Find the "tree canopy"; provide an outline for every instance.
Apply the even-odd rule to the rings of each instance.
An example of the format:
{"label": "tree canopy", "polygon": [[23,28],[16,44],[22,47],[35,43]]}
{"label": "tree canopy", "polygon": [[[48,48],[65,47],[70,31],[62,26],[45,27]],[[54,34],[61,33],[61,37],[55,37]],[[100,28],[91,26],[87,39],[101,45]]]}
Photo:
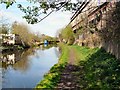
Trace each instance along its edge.
{"label": "tree canopy", "polygon": [[1,24],[3,25],[0,25],[0,34],[8,34],[9,33],[9,29],[10,29],[9,25],[5,24]]}
{"label": "tree canopy", "polygon": [[[25,7],[21,5],[23,4],[19,4],[17,5],[20,10],[26,14],[22,17],[25,18],[28,23],[32,24],[37,23],[41,21],[51,14],[53,12],[59,11],[60,10],[65,11],[69,11],[73,12],[76,11],[81,4],[82,1],[80,0],[25,0],[29,2],[30,3],[34,3],[32,4],[34,5],[30,6]],[[6,4],[6,8],[8,8],[17,1],[13,0],[0,0],[1,5],[2,3]],[[42,18],[41,17],[42,14],[46,15]],[[36,5],[37,4],[39,5]]]}
{"label": "tree canopy", "polygon": [[22,23],[14,22],[12,25],[12,33],[15,34],[19,35],[21,40],[27,45],[29,46],[33,46],[37,40],[38,41],[40,42],[40,37],[39,36],[32,33],[30,31],[27,25],[26,25]]}

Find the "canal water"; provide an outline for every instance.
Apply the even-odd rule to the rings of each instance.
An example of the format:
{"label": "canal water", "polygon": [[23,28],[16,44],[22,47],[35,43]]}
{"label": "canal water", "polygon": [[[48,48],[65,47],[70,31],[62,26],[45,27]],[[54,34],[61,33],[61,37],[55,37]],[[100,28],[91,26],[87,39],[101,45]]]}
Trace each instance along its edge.
{"label": "canal water", "polygon": [[30,49],[22,51],[5,52],[0,55],[1,57],[0,61],[1,59],[2,66],[0,68],[2,71],[2,88],[34,88],[41,79],[42,81],[44,74],[45,74],[49,71],[52,66],[58,62],[59,54],[60,56],[59,52],[58,47],[49,47],[43,48],[43,46],[40,46],[40,48]]}

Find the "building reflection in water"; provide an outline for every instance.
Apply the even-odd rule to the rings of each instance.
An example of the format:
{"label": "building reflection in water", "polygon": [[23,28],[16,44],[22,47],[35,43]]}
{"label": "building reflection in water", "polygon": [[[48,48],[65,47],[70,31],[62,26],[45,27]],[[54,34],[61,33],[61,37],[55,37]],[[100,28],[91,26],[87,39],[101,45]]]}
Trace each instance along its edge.
{"label": "building reflection in water", "polygon": [[27,50],[21,51],[23,50],[20,51],[19,49],[18,51],[14,51],[2,52],[2,54],[0,58],[2,64],[2,68],[6,69],[10,66],[12,66],[13,69],[18,70],[24,71],[28,69],[27,68],[29,67],[28,59],[27,61],[27,56],[31,54],[32,52],[32,50]]}
{"label": "building reflection in water", "polygon": [[7,65],[12,64],[10,65],[15,64],[15,54],[10,54],[12,55],[4,55],[1,57],[2,63],[6,63]]}

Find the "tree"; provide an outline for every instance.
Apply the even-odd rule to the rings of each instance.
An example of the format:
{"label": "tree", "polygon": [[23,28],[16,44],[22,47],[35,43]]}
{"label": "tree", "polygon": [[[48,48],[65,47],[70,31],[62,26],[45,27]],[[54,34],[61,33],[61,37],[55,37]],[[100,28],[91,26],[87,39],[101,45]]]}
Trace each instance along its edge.
{"label": "tree", "polygon": [[68,44],[73,44],[75,39],[74,36],[74,32],[73,34],[72,27],[69,25],[67,26],[61,30],[61,33],[59,34],[59,38],[62,38],[64,42],[66,42]]}
{"label": "tree", "polygon": [[0,18],[0,33],[4,34],[8,34],[8,33],[10,29],[10,25],[11,24],[7,23],[8,19],[1,15]]}
{"label": "tree", "polygon": [[19,35],[21,39],[26,45],[31,46],[35,44],[35,41],[40,41],[40,39],[37,35],[30,33],[28,28],[27,25],[15,22],[14,22],[12,26],[12,31],[13,29],[12,33]]}
{"label": "tree", "polygon": [[0,27],[0,33],[4,34],[8,34],[9,30],[9,26],[5,24],[2,24]]}
{"label": "tree", "polygon": [[[18,4],[18,9],[19,7],[21,11],[25,13],[25,16],[22,17],[25,18],[28,23],[32,24],[37,23],[41,21],[47,17],[48,16],[55,11],[60,11],[58,10],[67,11],[72,11],[72,12],[76,11],[81,4],[82,0],[74,0],[74,3],[73,0],[27,0],[28,2],[36,4],[36,3],[40,5],[38,6],[34,6],[36,5],[29,7],[31,6],[27,6],[26,8],[24,7],[20,4]],[[2,3],[6,4],[6,8],[7,8],[13,4],[14,2],[15,4],[15,0],[0,0],[0,3]],[[46,15],[42,18],[40,17],[42,13],[43,14]]]}

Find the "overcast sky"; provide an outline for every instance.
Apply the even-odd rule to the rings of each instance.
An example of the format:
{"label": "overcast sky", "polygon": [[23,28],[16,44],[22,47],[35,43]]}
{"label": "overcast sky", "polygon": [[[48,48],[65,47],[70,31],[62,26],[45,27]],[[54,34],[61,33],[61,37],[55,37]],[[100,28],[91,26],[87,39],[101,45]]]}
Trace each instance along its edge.
{"label": "overcast sky", "polygon": [[[65,27],[69,22],[70,21],[70,17],[73,15],[69,12],[55,12],[52,14],[44,20],[42,22],[32,25],[29,24],[28,26],[29,26],[31,31],[34,32],[38,32],[42,34],[46,34],[51,36],[55,36],[58,29],[59,30],[61,28]],[[3,17],[6,18],[11,22],[17,21],[20,22],[27,24],[27,22],[21,17],[25,14],[24,13],[20,11],[17,7],[17,4],[20,3],[24,6],[28,6],[30,4],[25,0],[17,0],[18,3],[13,4],[12,6],[7,9],[6,8],[4,4],[0,5],[0,20],[2,16]]]}

